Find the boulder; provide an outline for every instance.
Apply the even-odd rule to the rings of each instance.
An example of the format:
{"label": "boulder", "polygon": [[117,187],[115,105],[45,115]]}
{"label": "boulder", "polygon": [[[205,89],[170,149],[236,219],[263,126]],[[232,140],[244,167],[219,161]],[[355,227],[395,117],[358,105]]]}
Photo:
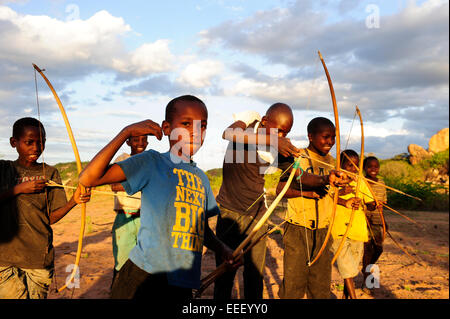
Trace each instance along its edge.
{"label": "boulder", "polygon": [[417,164],[423,160],[428,158],[432,156],[432,153],[429,152],[422,147],[418,145],[414,144],[410,144],[408,147],[408,151],[410,155],[409,158],[410,163],[413,165]]}
{"label": "boulder", "polygon": [[435,153],[433,154],[449,149],[449,128],[444,128],[430,138],[429,143],[428,152]]}

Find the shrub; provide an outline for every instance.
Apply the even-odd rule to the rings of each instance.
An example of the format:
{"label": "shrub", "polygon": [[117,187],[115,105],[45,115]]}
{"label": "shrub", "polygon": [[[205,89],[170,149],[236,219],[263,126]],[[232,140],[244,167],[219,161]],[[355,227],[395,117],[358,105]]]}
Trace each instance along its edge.
{"label": "shrub", "polygon": [[399,209],[416,210],[434,210],[445,211],[449,209],[449,195],[438,191],[443,189],[443,187],[434,185],[420,181],[414,182],[407,182],[386,178],[385,180],[386,184],[405,193],[422,199],[422,202],[395,192],[388,191],[388,205]]}
{"label": "shrub", "polygon": [[444,186],[433,185],[423,181],[427,170],[434,168],[441,168],[446,165],[448,169],[448,150],[436,154],[432,157],[416,165],[411,165],[407,160],[397,157],[397,160],[386,160],[380,161],[380,174],[383,178],[386,184],[403,192],[422,199],[422,202],[394,192],[388,191],[388,205],[402,209],[416,210],[420,209],[427,210],[449,210],[449,198]]}
{"label": "shrub", "polygon": [[379,174],[384,178],[399,180],[402,180],[406,182],[412,181],[416,181],[421,179],[424,173],[424,169],[415,167],[409,164],[407,160],[385,160],[380,162],[380,170]]}
{"label": "shrub", "polygon": [[444,151],[434,154],[431,158],[424,160],[418,164],[424,169],[435,168],[439,168],[446,167],[448,173],[449,155],[449,150],[447,149],[448,150]]}
{"label": "shrub", "polygon": [[210,182],[211,188],[214,194],[217,194],[219,190],[222,183],[222,169],[220,168],[215,168],[217,169],[212,169],[205,172]]}

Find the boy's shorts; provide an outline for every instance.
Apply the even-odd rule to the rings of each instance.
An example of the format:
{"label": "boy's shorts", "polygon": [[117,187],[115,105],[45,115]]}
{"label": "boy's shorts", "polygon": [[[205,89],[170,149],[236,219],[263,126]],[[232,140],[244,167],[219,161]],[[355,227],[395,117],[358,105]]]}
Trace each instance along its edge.
{"label": "boy's shorts", "polygon": [[[344,279],[356,277],[360,271],[360,262],[362,258],[364,250],[364,242],[360,241],[356,241],[348,238],[346,238],[341,251],[336,261],[339,272],[342,278]],[[341,238],[339,238],[334,240],[331,249],[334,255],[337,250],[341,242]]]}
{"label": "boy's shorts", "polygon": [[[111,299],[139,299],[151,303],[157,300],[162,302],[161,305],[167,305],[164,303],[170,300],[176,304],[189,301],[192,297],[192,289],[188,288],[169,285],[167,279],[167,273],[162,272],[155,274],[151,274],[141,269],[128,259],[118,273],[114,279],[111,291]],[[172,310],[178,307],[172,308],[164,310]],[[158,306],[161,304],[153,304]]]}
{"label": "boy's shorts", "polygon": [[137,236],[139,231],[140,225],[140,214],[130,214],[122,211],[119,213],[117,213],[112,229],[112,234],[113,254],[115,263],[114,268],[118,271],[128,259],[129,254],[134,247],[136,246],[137,242]]}
{"label": "boy's shorts", "polygon": [[0,299],[45,299],[47,296],[54,272],[54,268],[48,269],[24,269],[11,266],[0,266]]}

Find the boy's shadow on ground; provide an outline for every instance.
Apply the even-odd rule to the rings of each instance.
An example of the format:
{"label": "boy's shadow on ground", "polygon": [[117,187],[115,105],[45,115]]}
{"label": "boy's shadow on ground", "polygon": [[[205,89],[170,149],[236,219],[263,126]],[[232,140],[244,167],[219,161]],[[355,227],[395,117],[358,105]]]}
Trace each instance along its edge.
{"label": "boy's shadow on ground", "polygon": [[[112,277],[112,270],[114,266],[114,260],[105,270],[104,258],[112,258],[112,250],[96,252],[86,252],[90,245],[102,242],[107,238],[111,236],[111,229],[104,228],[87,235],[83,239],[83,247],[79,267],[81,272],[80,289],[75,288],[75,291],[68,289],[60,293],[51,294],[56,298],[75,298],[73,299],[84,298],[94,299],[103,298],[109,298],[109,293]],[[71,272],[74,267],[67,267],[75,262],[75,257],[78,245],[78,240],[70,242],[63,242],[55,247],[55,276],[52,285],[52,292],[56,286],[60,288]],[[93,285],[90,284],[88,289],[83,289],[82,285],[88,280],[96,280]]]}

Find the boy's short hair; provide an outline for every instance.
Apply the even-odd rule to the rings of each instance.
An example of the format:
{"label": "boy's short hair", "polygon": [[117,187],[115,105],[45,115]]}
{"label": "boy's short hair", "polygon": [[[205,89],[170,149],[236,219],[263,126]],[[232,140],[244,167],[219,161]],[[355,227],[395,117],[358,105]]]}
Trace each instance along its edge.
{"label": "boy's short hair", "polygon": [[167,104],[165,112],[165,121],[170,122],[172,121],[176,110],[176,103],[181,101],[196,102],[202,105],[206,108],[206,106],[204,102],[198,98],[192,95],[182,95],[184,96],[180,96],[173,99]]}
{"label": "boy's short hair", "polygon": [[270,117],[275,116],[276,116],[280,113],[282,113],[287,114],[293,118],[293,113],[291,107],[284,103],[278,102],[271,105],[266,112],[266,116]]}
{"label": "boy's short hair", "polygon": [[376,161],[379,163],[379,160],[374,156],[368,156],[368,157],[364,159],[363,164],[363,166],[365,169],[369,161],[375,160]]}
{"label": "boy's short hair", "polygon": [[45,138],[46,134],[44,127],[40,121],[34,118],[28,117],[27,117],[19,119],[13,125],[12,137],[16,138],[17,139],[21,137],[26,126],[27,127],[35,127],[42,131],[42,137]]}
{"label": "boy's short hair", "polygon": [[319,128],[325,126],[335,128],[334,124],[329,119],[322,117],[316,117],[310,121],[307,127],[307,133],[310,134],[314,134],[318,133]]}
{"label": "boy's short hair", "polygon": [[[349,158],[350,158],[354,157],[359,158],[359,156],[357,152],[353,150],[349,149],[342,151],[341,156],[341,166],[344,166],[348,161],[349,163]],[[346,154],[347,156],[343,155]]]}

